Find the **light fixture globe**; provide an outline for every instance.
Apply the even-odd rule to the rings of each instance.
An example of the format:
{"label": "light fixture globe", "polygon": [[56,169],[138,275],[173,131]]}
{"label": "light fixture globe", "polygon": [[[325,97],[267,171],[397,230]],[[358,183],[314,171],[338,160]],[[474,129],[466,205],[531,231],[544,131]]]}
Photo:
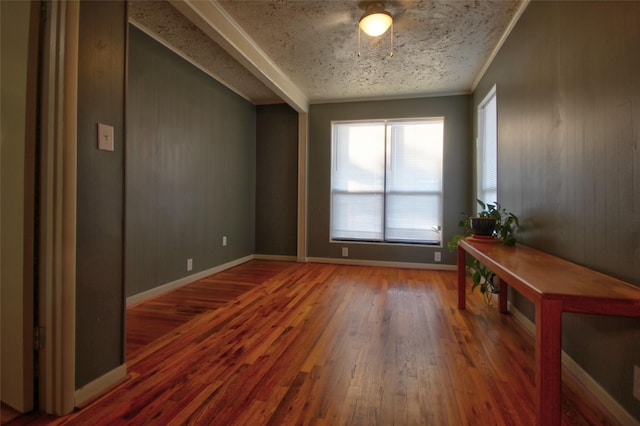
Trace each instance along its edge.
{"label": "light fixture globe", "polygon": [[393,21],[391,14],[384,9],[384,2],[380,1],[363,1],[358,4],[365,12],[360,19],[359,26],[367,35],[374,37],[384,34],[391,26]]}

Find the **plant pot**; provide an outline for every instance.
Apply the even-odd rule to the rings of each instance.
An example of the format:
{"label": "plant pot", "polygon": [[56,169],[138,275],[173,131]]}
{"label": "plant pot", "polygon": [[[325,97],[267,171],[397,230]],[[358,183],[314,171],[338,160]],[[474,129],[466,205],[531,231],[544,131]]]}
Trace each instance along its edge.
{"label": "plant pot", "polygon": [[492,236],[495,230],[496,224],[496,219],[487,217],[470,217],[470,223],[471,231],[473,235],[484,236]]}

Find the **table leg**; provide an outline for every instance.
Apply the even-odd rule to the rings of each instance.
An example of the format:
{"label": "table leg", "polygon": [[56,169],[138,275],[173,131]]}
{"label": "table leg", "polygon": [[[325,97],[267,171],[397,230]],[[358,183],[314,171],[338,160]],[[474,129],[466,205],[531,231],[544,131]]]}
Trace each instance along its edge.
{"label": "table leg", "polygon": [[536,409],[537,425],[544,426],[561,425],[561,340],[562,301],[542,299],[536,306],[536,386],[537,402]]}
{"label": "table leg", "polygon": [[458,289],[458,309],[465,309],[466,303],[466,260],[465,251],[460,247],[458,247],[457,256],[457,267]]}
{"label": "table leg", "polygon": [[504,314],[508,313],[508,286],[504,280],[497,278],[498,282],[499,294],[498,293],[499,303],[499,311]]}

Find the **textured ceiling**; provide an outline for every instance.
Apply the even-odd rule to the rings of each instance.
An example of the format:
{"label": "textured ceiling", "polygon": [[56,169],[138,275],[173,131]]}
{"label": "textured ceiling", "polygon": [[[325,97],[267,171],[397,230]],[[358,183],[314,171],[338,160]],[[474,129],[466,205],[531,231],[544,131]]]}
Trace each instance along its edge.
{"label": "textured ceiling", "polygon": [[[268,0],[257,1],[237,0],[217,2],[243,31],[311,102],[428,96],[470,92],[474,82],[522,6],[522,0],[435,0],[419,1],[399,0],[387,2],[387,10],[394,16],[393,39],[393,56],[389,56],[391,38],[389,33],[374,39],[362,34],[359,57],[357,21],[362,13],[357,1]],[[277,102],[278,96],[171,6],[163,2],[136,1],[130,3],[130,15],[133,21],[193,61],[230,87],[256,104]]]}
{"label": "textured ceiling", "polygon": [[156,0],[152,1],[129,1],[129,18],[132,23],[188,60],[242,96],[256,104],[282,103],[282,99],[266,86],[198,28],[167,2]]}

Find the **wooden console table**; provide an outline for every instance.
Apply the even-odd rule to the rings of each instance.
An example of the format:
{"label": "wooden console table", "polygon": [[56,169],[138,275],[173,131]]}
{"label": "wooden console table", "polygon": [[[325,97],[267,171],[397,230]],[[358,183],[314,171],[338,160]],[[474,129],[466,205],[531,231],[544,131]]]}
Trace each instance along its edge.
{"label": "wooden console table", "polygon": [[499,308],[502,313],[507,313],[507,294],[505,282],[535,304],[535,312],[536,416],[538,425],[561,425],[561,327],[562,313],[567,312],[634,317],[640,317],[640,288],[622,281],[520,244],[515,247],[508,247],[502,244],[478,240],[470,237],[459,241],[457,256],[458,298],[458,309],[465,309],[466,298],[465,259],[467,253],[480,261],[500,278]]}

